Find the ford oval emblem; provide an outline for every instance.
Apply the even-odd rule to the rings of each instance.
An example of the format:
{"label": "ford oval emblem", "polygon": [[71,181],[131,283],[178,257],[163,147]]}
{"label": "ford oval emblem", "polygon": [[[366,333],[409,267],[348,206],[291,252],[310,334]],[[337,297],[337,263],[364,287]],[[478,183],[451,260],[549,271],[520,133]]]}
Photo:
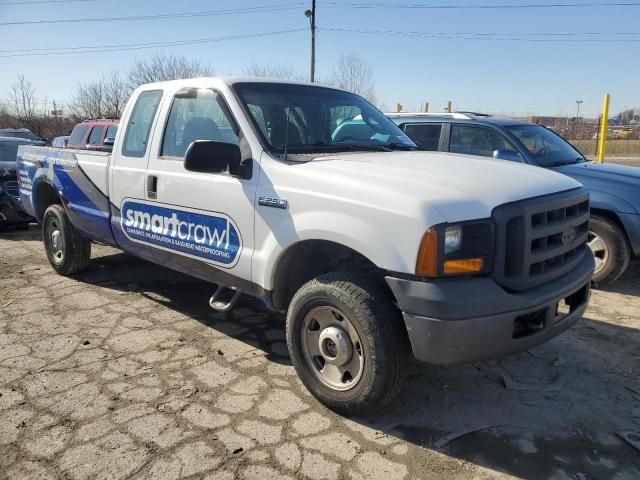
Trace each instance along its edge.
{"label": "ford oval emblem", "polygon": [[575,240],[577,233],[575,228],[571,228],[562,233],[561,239],[562,245],[567,245],[573,243]]}

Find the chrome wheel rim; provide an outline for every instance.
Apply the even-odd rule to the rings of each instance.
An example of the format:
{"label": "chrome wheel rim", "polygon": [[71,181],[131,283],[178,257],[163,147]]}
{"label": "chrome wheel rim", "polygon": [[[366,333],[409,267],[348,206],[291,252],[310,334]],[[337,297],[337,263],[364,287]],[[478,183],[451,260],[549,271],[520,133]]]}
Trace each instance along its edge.
{"label": "chrome wheel rim", "polygon": [[51,251],[54,261],[58,264],[62,262],[64,258],[64,239],[61,230],[56,222],[54,221],[50,223],[49,228],[50,247]]}
{"label": "chrome wheel rim", "polygon": [[594,273],[598,273],[604,269],[609,260],[609,249],[605,241],[598,235],[592,231],[589,231],[588,242],[588,246],[592,251],[594,255],[595,259],[595,268]]}
{"label": "chrome wheel rim", "polygon": [[354,388],[362,376],[364,368],[364,355],[360,337],[352,322],[341,312],[335,308],[327,306],[313,308],[303,319],[302,347],[305,360],[317,378],[325,385],[335,390],[344,391]]}

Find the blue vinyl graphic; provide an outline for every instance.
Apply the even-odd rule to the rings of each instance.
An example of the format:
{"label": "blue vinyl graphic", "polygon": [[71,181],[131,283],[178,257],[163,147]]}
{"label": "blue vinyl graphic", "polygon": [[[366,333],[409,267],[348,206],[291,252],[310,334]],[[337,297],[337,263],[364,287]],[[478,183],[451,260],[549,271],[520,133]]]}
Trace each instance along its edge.
{"label": "blue vinyl graphic", "polygon": [[130,200],[124,200],[121,209],[121,227],[126,236],[134,241],[154,246],[181,254],[230,267],[235,263],[241,249],[241,238],[233,221],[223,214],[198,212],[176,208],[171,208],[151,203],[145,204]]}

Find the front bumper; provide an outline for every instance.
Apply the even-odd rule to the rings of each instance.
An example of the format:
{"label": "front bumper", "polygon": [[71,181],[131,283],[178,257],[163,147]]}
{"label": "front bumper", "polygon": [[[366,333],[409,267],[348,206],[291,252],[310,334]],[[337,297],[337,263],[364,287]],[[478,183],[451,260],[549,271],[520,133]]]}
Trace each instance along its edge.
{"label": "front bumper", "polygon": [[[418,360],[435,364],[454,364],[497,357],[506,354],[526,350],[553,338],[573,325],[583,314],[587,307],[590,294],[590,283],[594,266],[593,256],[588,251],[579,265],[567,275],[534,289],[515,293],[506,291],[491,279],[486,277],[445,279],[427,282],[388,277],[386,279],[402,311],[414,355]],[[566,302],[567,306],[559,314],[558,305]]]}

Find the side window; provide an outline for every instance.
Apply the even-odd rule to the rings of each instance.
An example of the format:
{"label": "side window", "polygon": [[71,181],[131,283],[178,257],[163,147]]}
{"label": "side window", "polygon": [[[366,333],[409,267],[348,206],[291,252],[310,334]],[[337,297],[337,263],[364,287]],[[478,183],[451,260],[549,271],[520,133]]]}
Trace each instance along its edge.
{"label": "side window", "polygon": [[405,133],[416,143],[421,150],[437,151],[438,149],[442,128],[442,124],[407,124],[404,129]]}
{"label": "side window", "polygon": [[107,128],[107,132],[105,138],[115,138],[115,134],[116,136],[118,126],[116,125],[111,125]]}
{"label": "side window", "polygon": [[196,140],[210,140],[237,144],[239,139],[235,125],[229,117],[221,95],[210,89],[186,89],[175,95],[168,117],[162,144],[161,156],[183,157],[189,145]]}
{"label": "side window", "polygon": [[449,148],[450,152],[489,157],[492,157],[495,150],[509,150],[516,151],[512,144],[502,136],[488,128],[456,125],[451,125],[450,144]]}
{"label": "side window", "polygon": [[141,157],[145,155],[148,139],[155,114],[162,96],[161,90],[141,92],[134,106],[127,125],[126,126],[125,137],[122,150],[122,156]]}
{"label": "side window", "polygon": [[75,145],[81,145],[87,131],[88,127],[87,125],[80,124],[75,126],[71,134],[69,139],[68,144]]}
{"label": "side window", "polygon": [[91,145],[100,145],[102,142],[102,137],[104,130],[104,126],[95,126],[92,130],[89,139],[88,143]]}

